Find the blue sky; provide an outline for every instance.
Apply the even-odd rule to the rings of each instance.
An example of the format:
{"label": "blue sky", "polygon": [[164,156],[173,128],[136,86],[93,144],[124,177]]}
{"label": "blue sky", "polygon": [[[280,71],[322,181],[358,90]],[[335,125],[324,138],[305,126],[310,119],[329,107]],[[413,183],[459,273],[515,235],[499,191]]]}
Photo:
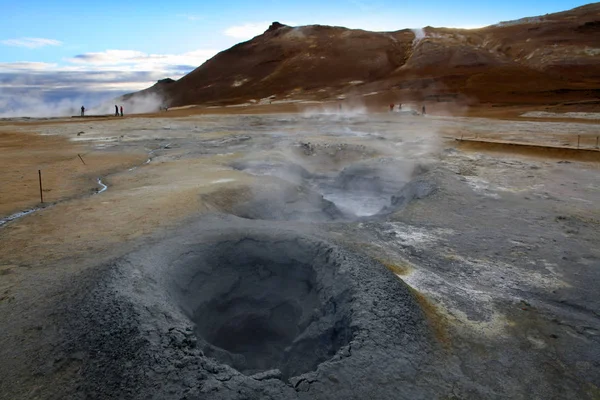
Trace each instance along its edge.
{"label": "blue sky", "polygon": [[263,32],[273,20],[292,25],[322,24],[381,31],[423,27],[427,25],[470,28],[493,24],[502,21],[566,10],[588,3],[584,1],[479,1],[301,0],[224,1],[190,0],[154,1],[150,0],[106,1],[39,0],[16,1],[0,0],[0,116],[12,113],[28,101],[33,107],[36,103],[95,101],[148,87],[158,79],[169,77],[177,79],[220,51]]}

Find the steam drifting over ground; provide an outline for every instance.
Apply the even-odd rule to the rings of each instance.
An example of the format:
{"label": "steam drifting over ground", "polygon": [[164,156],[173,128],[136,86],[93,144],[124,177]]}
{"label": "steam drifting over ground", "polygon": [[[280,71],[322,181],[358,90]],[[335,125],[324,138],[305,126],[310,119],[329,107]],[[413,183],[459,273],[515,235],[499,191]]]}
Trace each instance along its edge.
{"label": "steam drifting over ground", "polygon": [[162,98],[155,94],[134,97],[125,101],[119,98],[125,92],[105,91],[73,92],[51,93],[33,93],[29,91],[15,91],[8,93],[0,94],[0,118],[12,118],[25,117],[34,118],[61,117],[79,115],[81,106],[85,107],[87,115],[114,115],[114,105],[123,106],[125,113],[130,114],[157,112],[164,104]]}
{"label": "steam drifting over ground", "polygon": [[[86,92],[76,91],[46,92],[35,90],[20,90],[4,91],[0,96],[0,118],[12,118],[21,117],[40,118],[79,115],[81,106],[85,106],[87,110],[93,105],[97,105],[93,110],[94,113],[99,113],[104,109],[98,106],[98,103],[108,102],[122,94],[122,92],[106,91],[92,91]],[[103,114],[108,113],[105,110]]]}
{"label": "steam drifting over ground", "polygon": [[103,102],[101,105],[93,107],[90,111],[91,114],[111,114],[114,110],[114,105],[123,106],[125,114],[133,114],[157,112],[163,107],[165,103],[161,96],[154,94],[148,94],[144,95],[137,95],[124,100],[121,97]]}

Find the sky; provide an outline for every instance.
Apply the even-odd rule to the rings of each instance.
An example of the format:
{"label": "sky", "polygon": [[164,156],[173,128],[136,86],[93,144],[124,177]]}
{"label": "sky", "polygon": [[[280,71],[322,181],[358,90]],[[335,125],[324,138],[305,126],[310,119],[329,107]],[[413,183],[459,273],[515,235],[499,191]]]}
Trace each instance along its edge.
{"label": "sky", "polygon": [[333,25],[377,31],[390,31],[428,26],[442,27],[475,28],[515,19],[566,10],[589,3],[585,1],[555,0],[537,1],[507,0],[494,2],[434,0],[427,1],[353,0],[175,0],[165,1],[143,0],[111,1],[36,0],[20,1],[0,1],[0,116],[47,116],[70,112],[85,103],[89,108],[120,95],[145,88],[164,78],[178,79],[221,51],[264,32],[273,21],[295,26],[312,24]]}

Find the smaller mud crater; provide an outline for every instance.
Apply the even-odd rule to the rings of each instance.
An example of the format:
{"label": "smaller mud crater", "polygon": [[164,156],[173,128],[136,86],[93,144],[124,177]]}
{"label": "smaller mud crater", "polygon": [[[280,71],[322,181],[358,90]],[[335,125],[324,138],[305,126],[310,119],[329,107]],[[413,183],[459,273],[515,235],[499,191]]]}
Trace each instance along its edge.
{"label": "smaller mud crater", "polygon": [[357,220],[382,216],[397,211],[413,199],[426,197],[433,189],[433,185],[425,180],[422,175],[427,172],[426,168],[408,161],[381,158],[353,163],[340,170],[325,172],[311,172],[300,165],[282,161],[244,161],[233,163],[233,167],[253,175],[272,178],[262,183],[259,190],[255,190],[251,198],[230,210],[235,215],[249,219],[323,221],[340,221]]}

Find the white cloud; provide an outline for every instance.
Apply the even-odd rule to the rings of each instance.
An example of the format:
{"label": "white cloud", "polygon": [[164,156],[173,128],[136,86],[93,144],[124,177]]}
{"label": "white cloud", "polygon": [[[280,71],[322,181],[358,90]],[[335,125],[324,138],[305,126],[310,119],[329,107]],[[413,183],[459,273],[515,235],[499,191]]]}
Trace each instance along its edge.
{"label": "white cloud", "polygon": [[[99,106],[100,113],[106,112],[104,102],[122,94],[148,88],[160,79],[167,78],[178,79],[203,63],[218,52],[212,49],[198,49],[193,51],[177,54],[150,54],[133,50],[110,50],[80,54],[65,60],[60,64],[39,62],[0,62],[0,117],[20,116],[24,115],[31,116],[71,115],[83,104],[90,107]],[[126,109],[144,111],[142,105],[129,104]],[[152,103],[156,109],[162,100],[156,99]]]}
{"label": "white cloud", "polygon": [[132,50],[108,50],[101,52],[94,52],[81,54],[67,60],[73,65],[71,67],[78,70],[82,68],[98,70],[102,70],[102,67],[119,67],[119,69],[136,70],[147,70],[168,69],[172,67],[188,66],[197,67],[216,54],[219,51],[212,49],[201,49],[179,54],[150,54]]}
{"label": "white cloud", "polygon": [[67,60],[71,63],[93,65],[113,65],[130,63],[141,59],[147,56],[145,53],[132,50],[108,50],[101,52],[90,52],[81,54]]}
{"label": "white cloud", "polygon": [[178,14],[177,17],[184,18],[190,21],[196,21],[203,20],[205,16],[193,14]]}
{"label": "white cloud", "polygon": [[57,40],[44,38],[21,38],[17,39],[8,39],[0,41],[3,44],[8,46],[23,47],[32,49],[37,48],[48,46],[58,46],[62,45],[62,42]]}
{"label": "white cloud", "polygon": [[270,25],[270,22],[260,22],[256,23],[248,23],[241,25],[234,26],[227,28],[224,32],[225,35],[237,39],[245,40],[250,39],[261,34],[267,30]]}
{"label": "white cloud", "polygon": [[[110,92],[121,93],[136,91],[149,87],[159,80],[167,77],[178,79],[200,65],[215,54],[218,50],[208,49],[200,49],[178,54],[150,54],[133,50],[108,50],[101,52],[84,53],[65,60],[62,64],[38,62],[0,62],[0,99],[8,96],[14,99],[36,93],[52,98],[61,97],[66,93],[88,93],[84,96],[102,92],[104,95]],[[12,100],[13,108],[18,101]]]}
{"label": "white cloud", "polygon": [[[89,109],[98,106],[96,113],[104,113],[112,109],[105,105],[106,100],[113,104],[113,99],[123,94],[147,88],[160,79],[165,78],[166,70],[146,71],[124,71],[118,68],[103,71],[87,70],[74,70],[69,67],[50,66],[46,69],[40,69],[38,65],[31,65],[35,69],[25,70],[20,64],[18,69],[0,69],[0,118],[20,116],[40,117],[64,115],[73,115],[83,103]],[[143,111],[139,104],[135,107],[130,103],[125,109]],[[155,102],[157,108],[161,101],[158,97]],[[172,77],[177,78],[172,72],[168,71]],[[12,64],[10,68],[16,67]]]}
{"label": "white cloud", "polygon": [[57,66],[57,64],[46,63],[42,62],[0,62],[0,71],[6,72],[15,71],[35,71],[48,70],[53,68]]}

